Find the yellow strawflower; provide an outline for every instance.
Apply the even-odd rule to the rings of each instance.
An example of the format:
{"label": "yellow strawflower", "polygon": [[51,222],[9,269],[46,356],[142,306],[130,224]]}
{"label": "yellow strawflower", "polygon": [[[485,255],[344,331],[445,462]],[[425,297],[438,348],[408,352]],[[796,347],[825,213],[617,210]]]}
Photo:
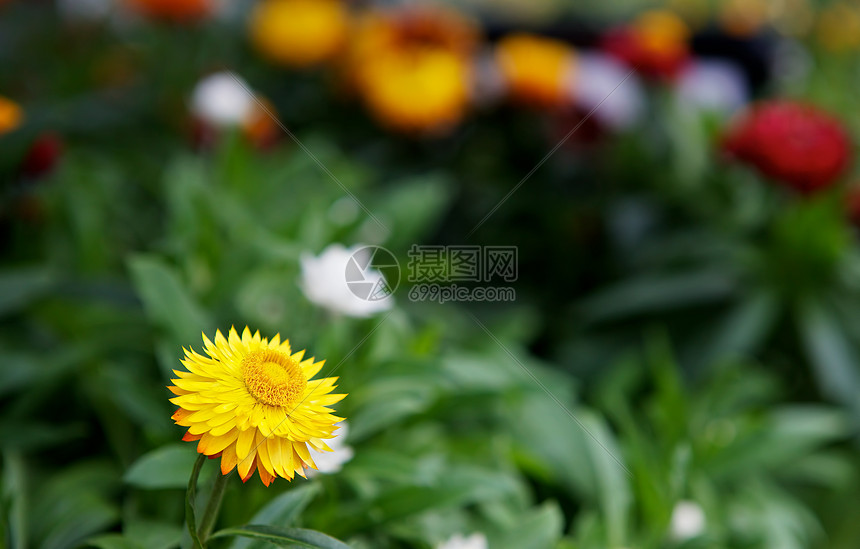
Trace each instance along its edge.
{"label": "yellow strawflower", "polygon": [[206,357],[188,349],[182,362],[187,371],[173,370],[177,377],[169,388],[176,396],[170,402],[180,407],[173,415],[174,423],[189,428],[182,440],[198,442],[197,451],[210,457],[221,457],[221,472],[226,475],[235,468],[244,482],[257,471],[263,483],[268,486],[277,476],[291,480],[295,474],[305,476],[304,468],[316,468],[309,452],[309,446],[318,451],[331,451],[324,441],[333,437],[341,418],[334,415],[329,407],[344,398],[346,394],[332,394],[337,378],[329,377],[311,381],[325,361],[303,360],[304,350],[291,354],[289,342],[276,335],[271,341],[260,337],[259,331],[252,335],[247,326],[240,337],[233,327],[226,338],[217,330],[214,343],[203,333]]}
{"label": "yellow strawflower", "polygon": [[854,51],[860,48],[860,7],[842,2],[828,6],[821,12],[816,27],[816,33],[819,41],[826,49],[836,52]]}
{"label": "yellow strawflower", "polygon": [[364,98],[372,113],[385,124],[396,129],[407,131],[431,131],[435,129],[445,129],[457,123],[463,116],[468,104],[469,94],[469,67],[464,59],[448,50],[427,48],[404,51],[391,51],[380,54],[374,64],[366,68],[364,84]]}
{"label": "yellow strawflower", "polygon": [[250,19],[250,34],[251,42],[262,55],[274,62],[289,67],[303,68],[319,64],[329,60],[338,54],[346,40],[349,24],[348,11],[340,0],[264,0],[255,7]]}
{"label": "yellow strawflower", "polygon": [[528,34],[511,34],[498,42],[495,52],[496,62],[507,86],[508,95],[517,102],[544,107],[552,107],[562,105],[567,99],[567,89],[571,75],[574,59],[573,49],[562,41]]}
{"label": "yellow strawflower", "polygon": [[354,28],[346,58],[345,70],[349,83],[363,100],[373,115],[385,126],[408,133],[433,133],[449,129],[462,119],[469,105],[472,73],[472,58],[478,39],[478,31],[472,23],[454,11],[435,7],[419,6],[384,12],[372,12],[365,14]]}
{"label": "yellow strawflower", "polygon": [[677,15],[670,11],[664,10],[653,10],[642,13],[633,23],[632,27],[641,42],[641,47],[648,51],[653,56],[665,56],[676,55],[680,51],[686,51],[691,34],[689,26]]}
{"label": "yellow strawflower", "polygon": [[720,8],[719,19],[724,30],[733,35],[745,37],[754,35],[770,22],[771,15],[768,0],[726,0],[719,4]]}

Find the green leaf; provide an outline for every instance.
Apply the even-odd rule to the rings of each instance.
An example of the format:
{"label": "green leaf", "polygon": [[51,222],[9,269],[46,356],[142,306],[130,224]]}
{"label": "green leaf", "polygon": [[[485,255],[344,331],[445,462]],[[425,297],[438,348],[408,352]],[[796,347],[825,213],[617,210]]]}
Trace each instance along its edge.
{"label": "green leaf", "polygon": [[191,296],[175,270],[159,258],[153,256],[139,255],[130,259],[129,266],[133,280],[147,313],[155,324],[162,328],[179,342],[189,342],[198,341],[201,333],[212,326],[206,313]]}
{"label": "green leaf", "polygon": [[704,341],[698,340],[695,345],[690,345],[686,354],[696,364],[706,367],[720,360],[747,357],[757,349],[769,334],[779,314],[779,303],[771,293],[760,292],[749,297],[731,309],[713,325],[710,325]]}
{"label": "green leaf", "polygon": [[391,450],[367,447],[362,452],[358,453],[350,463],[350,476],[383,478],[389,482],[404,484],[414,483],[419,476],[419,463],[409,456],[395,449]]}
{"label": "green leaf", "polygon": [[130,538],[120,534],[107,534],[91,538],[86,541],[87,545],[101,549],[146,549],[134,541]]}
{"label": "green leaf", "polygon": [[56,447],[70,440],[83,438],[86,434],[89,426],[85,423],[69,424],[58,424],[42,422],[34,422],[13,418],[0,420],[0,438],[7,449],[32,451],[38,449],[48,447]]}
{"label": "green leaf", "polygon": [[[433,388],[429,383],[420,387],[415,384],[413,380],[403,379],[391,379],[373,386],[385,398],[378,398],[370,401],[356,410],[350,421],[350,436],[352,440],[357,441],[364,439],[394,425],[408,421],[411,417],[424,411],[431,405],[434,398]],[[392,391],[388,389],[401,384],[403,391]],[[364,394],[369,397],[369,388]]]}
{"label": "green leaf", "polygon": [[7,448],[3,453],[2,510],[5,516],[4,525],[6,530],[5,539],[10,549],[24,549],[28,546],[27,517],[27,488],[28,482],[27,467],[21,453]]}
{"label": "green leaf", "polygon": [[801,333],[806,349],[814,368],[815,374],[823,392],[828,396],[853,411],[855,419],[860,419],[860,400],[856,397],[860,389],[860,370],[858,370],[858,356],[851,342],[833,314],[819,303],[809,300],[802,305],[798,315]]}
{"label": "green leaf", "polygon": [[86,462],[76,462],[63,471],[56,474],[40,489],[35,490],[29,521],[29,530],[33,535],[30,546],[50,549],[65,549],[76,546],[97,533],[109,528],[118,521],[120,515],[112,497],[119,483],[115,472],[109,461],[97,460]]}
{"label": "green leaf", "polygon": [[124,533],[145,549],[171,549],[179,546],[183,535],[183,529],[174,524],[137,519],[139,520],[129,520],[124,526]]}
{"label": "green leaf", "polygon": [[361,513],[363,517],[370,516],[374,521],[387,522],[401,519],[431,510],[450,508],[491,501],[510,501],[520,496],[520,487],[514,479],[508,475],[471,466],[448,467],[444,476],[428,485],[412,485],[396,488],[384,493],[369,504],[369,508]]}
{"label": "green leaf", "polygon": [[604,420],[594,412],[582,407],[567,406],[563,408],[555,401],[542,393],[535,392],[526,396],[518,407],[507,410],[509,421],[523,452],[536,458],[552,470],[555,478],[574,492],[580,494],[583,498],[600,506],[603,516],[607,538],[604,542],[611,546],[623,546],[627,526],[628,512],[632,499],[627,474],[622,467],[624,457]]}
{"label": "green leaf", "polygon": [[498,549],[543,549],[555,546],[562,533],[564,522],[563,512],[555,502],[545,504],[521,517],[517,526],[513,529],[505,532],[503,539],[495,540],[491,545]]}
{"label": "green leaf", "polygon": [[[727,522],[733,525],[733,529],[743,536],[759,538],[759,547],[768,547],[784,549],[804,549],[813,546],[812,537],[824,539],[823,532],[813,511],[779,485],[768,482],[765,478],[753,477],[738,487],[737,497],[729,504]],[[824,545],[830,547],[829,543]]]}
{"label": "green leaf", "polygon": [[211,538],[231,536],[241,536],[265,541],[280,547],[295,547],[323,549],[349,549],[348,545],[323,533],[312,530],[297,528],[281,528],[272,526],[256,525],[249,525],[241,527],[225,529],[213,534]]}
{"label": "green leaf", "polygon": [[197,458],[197,452],[192,444],[171,444],[152,451],[139,458],[128,470],[124,477],[125,482],[139,488],[150,489],[158,489],[185,488]]}
{"label": "green leaf", "polygon": [[797,462],[817,449],[838,441],[849,435],[850,425],[844,413],[838,410],[814,405],[793,405],[773,410],[766,414],[760,427],[747,433],[733,444],[725,448],[710,465],[710,469],[714,474],[731,475],[740,475],[746,472],[767,469],[782,473],[791,474]]}
{"label": "green leaf", "polygon": [[491,391],[500,392],[515,386],[522,385],[524,381],[530,384],[535,383],[528,378],[519,365],[503,353],[490,354],[458,353],[447,356],[442,359],[440,377],[446,381],[450,379],[451,391],[465,393],[479,391]]}
{"label": "green leaf", "polygon": [[[40,378],[50,374],[45,372],[44,363],[36,356],[17,352],[13,352],[2,350],[0,353],[0,361],[6,366],[0,370],[0,396],[19,391]],[[54,370],[49,373],[53,374]]]}
{"label": "green leaf", "polygon": [[786,467],[780,472],[782,476],[805,483],[814,483],[830,490],[837,490],[853,482],[854,472],[852,461],[848,455],[834,451],[819,451],[814,454],[807,455],[792,461],[791,467]]}
{"label": "green leaf", "polygon": [[820,446],[832,443],[849,434],[851,430],[850,425],[843,411],[834,408],[817,405],[805,405],[797,404],[782,407],[771,412],[766,423],[769,433],[765,436],[772,439],[774,445],[779,444],[781,452],[784,456],[800,455]]}
{"label": "green leaf", "polygon": [[[390,232],[388,244],[393,248],[404,248],[421,239],[422,235],[432,229],[443,213],[452,195],[448,179],[440,174],[431,174],[399,182],[385,190],[384,199],[373,208],[374,213],[388,228]],[[378,229],[374,220],[368,219],[367,225],[374,224],[373,229]]]}
{"label": "green leaf", "polygon": [[737,282],[732,276],[714,269],[708,269],[700,272],[643,277],[620,283],[586,299],[581,306],[581,311],[587,321],[594,322],[601,322],[622,319],[630,316],[711,303],[726,298],[736,289]]}
{"label": "green leaf", "polygon": [[104,395],[105,394],[114,402],[116,409],[120,411],[146,431],[151,431],[158,434],[162,438],[169,438],[175,431],[170,415],[173,407],[164,396],[164,387],[150,382],[149,379],[144,377],[138,369],[131,368],[129,364],[110,364],[100,368],[93,378]]}
{"label": "green leaf", "polygon": [[0,271],[0,317],[17,311],[46,294],[53,287],[54,279],[51,273],[39,267],[30,267]]}
{"label": "green leaf", "polygon": [[[251,520],[252,524],[265,525],[286,526],[292,523],[318,493],[320,489],[319,484],[306,484],[290,490],[278,496],[261,509]],[[263,542],[241,539],[236,539],[230,547],[236,549],[257,548],[263,546]]]}

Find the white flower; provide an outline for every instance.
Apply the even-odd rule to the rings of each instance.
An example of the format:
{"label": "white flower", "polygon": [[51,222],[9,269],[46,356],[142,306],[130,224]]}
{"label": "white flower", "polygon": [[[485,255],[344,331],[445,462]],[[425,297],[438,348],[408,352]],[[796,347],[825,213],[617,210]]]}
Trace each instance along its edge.
{"label": "white flower", "polygon": [[670,534],[671,538],[677,541],[682,541],[699,536],[704,531],[706,522],[705,515],[702,509],[697,503],[688,500],[684,500],[677,503],[673,511],[670,523]]}
{"label": "white flower", "polygon": [[332,450],[331,452],[323,452],[317,451],[310,447],[309,451],[313,460],[317,467],[317,470],[311,469],[306,469],[305,473],[309,478],[321,474],[329,474],[339,472],[343,465],[352,459],[354,453],[353,448],[345,444],[348,433],[348,425],[346,421],[338,423],[339,428],[336,432],[334,438],[324,440]]}
{"label": "white flower", "polygon": [[578,56],[570,88],[573,102],[587,112],[597,109],[592,116],[600,122],[614,129],[628,128],[640,118],[644,109],[644,94],[642,86],[635,74],[630,74],[630,69],[606,54],[596,53],[583,53]]}
{"label": "white flower", "polygon": [[694,62],[680,75],[677,85],[677,95],[682,104],[696,109],[726,114],[730,114],[746,104],[749,100],[750,94],[747,82],[743,72],[734,64],[726,61],[708,60]]}
{"label": "white flower", "polygon": [[399,281],[386,281],[384,277],[378,270],[368,267],[369,256],[373,249],[361,245],[348,249],[338,243],[329,246],[317,257],[304,253],[301,258],[301,286],[307,298],[312,302],[333,312],[353,317],[366,317],[391,308],[393,304],[393,298],[385,292],[388,283],[395,284]]}
{"label": "white flower", "polygon": [[488,543],[486,537],[480,533],[475,533],[467,537],[457,534],[453,536],[444,542],[437,545],[435,549],[488,549]]}
{"label": "white flower", "polygon": [[773,76],[774,84],[780,89],[803,86],[808,84],[809,77],[815,68],[815,58],[805,45],[796,40],[788,39],[776,41],[772,58],[772,66],[770,72]]}
{"label": "white flower", "polygon": [[485,107],[495,105],[501,101],[506,92],[506,82],[495,59],[494,53],[489,47],[474,57],[473,65],[474,75],[471,82],[471,91],[473,103],[480,107]]}
{"label": "white flower", "polygon": [[57,9],[62,18],[68,21],[75,22],[93,22],[105,19],[110,13],[113,8],[113,0],[57,0]]}
{"label": "white flower", "polygon": [[240,21],[247,10],[247,5],[243,5],[243,2],[238,2],[235,0],[213,0],[213,15],[217,18],[223,21],[230,22]]}
{"label": "white flower", "polygon": [[229,72],[220,72],[209,75],[199,82],[192,93],[191,102],[192,113],[204,122],[220,127],[227,127],[240,125],[252,116],[255,104],[254,99],[249,91],[250,87],[242,80],[237,81]]}

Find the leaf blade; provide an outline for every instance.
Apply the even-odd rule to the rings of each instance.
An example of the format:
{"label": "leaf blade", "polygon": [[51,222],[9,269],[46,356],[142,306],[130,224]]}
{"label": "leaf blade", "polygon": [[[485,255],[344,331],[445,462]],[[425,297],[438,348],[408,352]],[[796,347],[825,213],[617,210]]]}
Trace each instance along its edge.
{"label": "leaf blade", "polygon": [[240,527],[224,529],[213,534],[210,539],[214,538],[232,536],[242,536],[266,541],[280,547],[300,547],[314,549],[350,549],[348,545],[332,537],[317,531],[299,528],[281,528],[263,525],[248,525]]}

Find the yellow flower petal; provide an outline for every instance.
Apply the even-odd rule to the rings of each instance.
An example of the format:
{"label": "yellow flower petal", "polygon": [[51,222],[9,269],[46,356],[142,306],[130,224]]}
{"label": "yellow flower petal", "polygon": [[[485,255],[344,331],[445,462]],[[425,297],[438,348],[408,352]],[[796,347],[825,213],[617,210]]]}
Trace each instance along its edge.
{"label": "yellow flower petal", "polygon": [[245,459],[253,449],[253,444],[256,432],[254,429],[247,429],[239,432],[237,440],[236,449],[239,459]]}

